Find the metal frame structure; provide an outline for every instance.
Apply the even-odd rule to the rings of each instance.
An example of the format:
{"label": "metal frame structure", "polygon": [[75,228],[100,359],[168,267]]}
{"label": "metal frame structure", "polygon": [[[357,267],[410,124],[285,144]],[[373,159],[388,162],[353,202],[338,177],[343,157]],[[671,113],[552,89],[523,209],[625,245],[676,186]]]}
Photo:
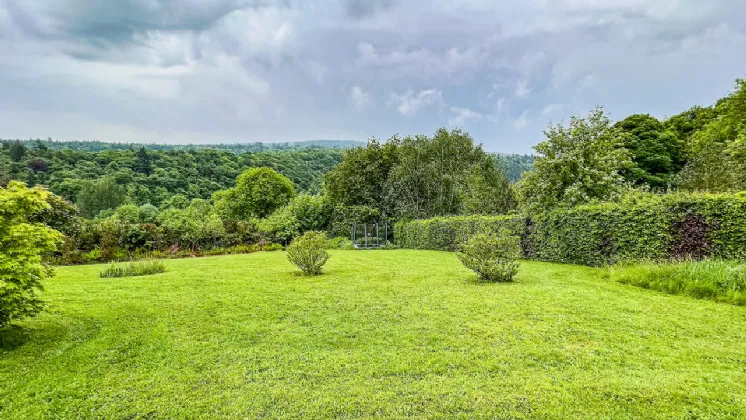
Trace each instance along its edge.
{"label": "metal frame structure", "polygon": [[[359,224],[354,222],[351,226],[351,233],[350,238],[354,245],[355,249],[373,249],[385,247],[389,244],[389,225],[387,221],[382,223],[367,223]],[[362,237],[359,236],[362,231]]]}

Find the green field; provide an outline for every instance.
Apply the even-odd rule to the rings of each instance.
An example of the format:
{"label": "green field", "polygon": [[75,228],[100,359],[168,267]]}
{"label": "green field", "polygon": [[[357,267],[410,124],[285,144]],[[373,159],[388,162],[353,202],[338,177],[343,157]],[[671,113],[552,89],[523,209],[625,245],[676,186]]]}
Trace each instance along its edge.
{"label": "green field", "polygon": [[295,276],[283,252],[167,261],[169,272],[145,277],[114,279],[97,278],[102,266],[63,267],[46,286],[50,312],[0,332],[0,418],[326,418],[391,417],[455,418],[746,418],[746,308],[660,293],[604,280],[599,269],[525,262],[515,284],[486,284],[475,282],[475,275],[462,267],[452,253],[395,250],[391,251],[334,251],[322,277]]}

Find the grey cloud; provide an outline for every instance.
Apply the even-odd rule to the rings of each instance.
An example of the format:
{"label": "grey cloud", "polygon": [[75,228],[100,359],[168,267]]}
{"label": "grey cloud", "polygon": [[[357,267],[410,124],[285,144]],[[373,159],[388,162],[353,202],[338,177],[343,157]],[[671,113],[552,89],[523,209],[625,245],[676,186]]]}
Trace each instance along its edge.
{"label": "grey cloud", "polygon": [[352,17],[358,19],[372,16],[382,11],[392,8],[399,0],[343,0],[344,7],[347,14]]}
{"label": "grey cloud", "polygon": [[234,11],[247,8],[270,7],[269,2],[257,0],[219,0],[207,2],[195,0],[121,0],[106,2],[95,0],[59,0],[51,2],[34,0],[4,0],[5,5],[19,29],[31,36],[47,39],[72,38],[98,46],[136,42],[135,35],[149,31],[199,31],[209,28],[217,21]]}
{"label": "grey cloud", "polygon": [[393,0],[117,0],[0,0],[0,90],[6,94],[1,99],[0,136],[47,136],[84,139],[132,140],[132,135],[167,141],[180,137],[210,141],[292,140],[341,136],[386,138],[393,133],[430,132],[441,125],[461,125],[490,150],[525,152],[540,139],[548,117],[558,120],[601,103],[617,118],[629,112],[648,112],[661,117],[724,95],[734,79],[745,74],[746,4],[741,0],[698,2],[691,0],[527,0],[523,1],[463,0],[416,2]]}

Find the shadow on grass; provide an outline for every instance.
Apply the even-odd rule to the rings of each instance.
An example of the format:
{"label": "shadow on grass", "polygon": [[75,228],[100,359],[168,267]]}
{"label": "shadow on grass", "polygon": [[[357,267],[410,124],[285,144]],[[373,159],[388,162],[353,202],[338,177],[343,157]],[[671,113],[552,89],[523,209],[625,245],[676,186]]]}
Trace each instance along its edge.
{"label": "shadow on grass", "polygon": [[33,345],[43,346],[49,348],[59,342],[66,341],[77,343],[81,343],[89,340],[96,336],[100,331],[100,323],[93,319],[85,319],[81,320],[72,320],[66,323],[50,322],[41,322],[32,327],[13,325],[0,329],[0,355],[4,352],[11,352],[25,345]]}
{"label": "shadow on grass", "polygon": [[30,334],[29,330],[23,328],[16,325],[11,325],[0,329],[0,350],[5,351],[11,351],[23,345],[28,341]]}
{"label": "shadow on grass", "polygon": [[475,275],[464,279],[464,282],[470,284],[480,286],[485,286],[504,287],[515,286],[521,283],[520,279],[507,282],[503,282],[484,280],[479,277],[480,276]]}

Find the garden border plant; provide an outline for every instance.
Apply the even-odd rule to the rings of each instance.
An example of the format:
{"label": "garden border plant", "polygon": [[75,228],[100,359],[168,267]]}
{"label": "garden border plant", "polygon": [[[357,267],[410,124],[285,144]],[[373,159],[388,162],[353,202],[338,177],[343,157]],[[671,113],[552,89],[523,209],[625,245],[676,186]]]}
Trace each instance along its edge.
{"label": "garden border plant", "polygon": [[507,229],[503,228],[496,233],[485,233],[474,235],[461,245],[457,257],[462,264],[478,274],[481,280],[492,282],[511,282],[518,271],[520,265],[519,260],[521,253],[520,237]]}
{"label": "garden border plant", "polygon": [[404,248],[452,251],[469,236],[481,233],[494,233],[504,228],[521,237],[522,257],[543,261],[598,266],[633,261],[660,261],[690,258],[746,259],[746,193],[732,194],[688,194],[648,195],[620,202],[580,206],[568,209],[559,209],[541,214],[505,216],[484,216],[450,217],[398,222],[394,228],[397,244]]}
{"label": "garden border plant", "polygon": [[306,275],[321,275],[323,267],[330,257],[326,250],[327,242],[327,238],[324,232],[309,231],[303,235],[294,239],[292,243],[287,248],[287,256],[288,260],[302,271]]}

